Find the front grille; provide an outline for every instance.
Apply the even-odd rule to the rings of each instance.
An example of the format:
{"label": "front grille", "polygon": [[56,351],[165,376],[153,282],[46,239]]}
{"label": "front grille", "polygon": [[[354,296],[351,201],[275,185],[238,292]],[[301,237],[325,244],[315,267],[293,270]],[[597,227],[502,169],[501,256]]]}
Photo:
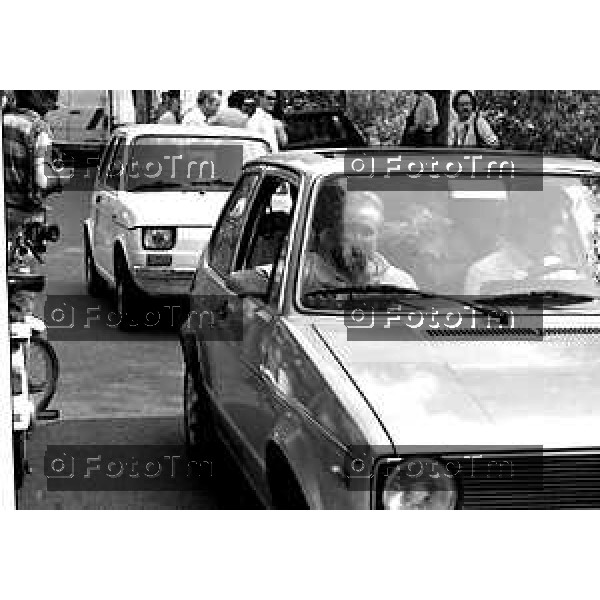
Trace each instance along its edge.
{"label": "front grille", "polygon": [[[461,455],[447,455],[437,458],[455,477],[460,499],[457,508],[465,510],[492,509],[600,509],[600,450],[593,450],[544,452],[540,450],[525,453],[477,454],[471,451],[469,456]],[[379,468],[376,484],[376,507],[381,509],[381,495],[386,469]]]}
{"label": "front grille", "polygon": [[464,470],[460,475],[458,481],[461,492],[461,509],[600,509],[600,453],[579,453],[569,454],[533,452],[527,455],[483,455],[479,458],[468,459]]}

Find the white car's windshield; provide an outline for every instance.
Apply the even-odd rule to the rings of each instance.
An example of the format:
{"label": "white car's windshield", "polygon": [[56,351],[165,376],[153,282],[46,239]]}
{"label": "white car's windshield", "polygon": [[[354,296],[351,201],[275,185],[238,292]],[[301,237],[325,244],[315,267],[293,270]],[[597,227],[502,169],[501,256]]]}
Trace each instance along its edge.
{"label": "white car's windshield", "polygon": [[190,137],[142,136],[133,141],[127,167],[127,191],[142,191],[150,189],[159,191],[180,188],[204,189],[211,188],[230,188],[234,184],[241,172],[244,163],[269,152],[267,144],[258,140],[233,138]]}
{"label": "white car's windshield", "polygon": [[577,293],[600,293],[595,277],[594,222],[594,194],[579,176],[543,176],[543,191],[511,190],[500,183],[495,191],[478,193],[450,189],[422,191],[348,191],[348,178],[340,175],[326,179],[317,191],[299,278],[300,296],[307,307],[318,292],[330,292],[319,298],[319,306],[326,306],[337,290],[371,287],[421,290],[435,293],[478,297],[522,293],[559,288]]}

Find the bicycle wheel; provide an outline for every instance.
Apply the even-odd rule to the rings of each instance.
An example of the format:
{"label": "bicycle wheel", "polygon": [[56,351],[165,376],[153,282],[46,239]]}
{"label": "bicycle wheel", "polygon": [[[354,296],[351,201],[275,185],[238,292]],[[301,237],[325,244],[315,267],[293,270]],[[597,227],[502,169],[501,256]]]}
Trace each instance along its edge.
{"label": "bicycle wheel", "polygon": [[57,356],[53,347],[46,339],[39,337],[31,337],[26,359],[26,364],[28,380],[28,390],[30,398],[34,405],[36,413],[46,410],[56,391],[59,374],[59,364]]}

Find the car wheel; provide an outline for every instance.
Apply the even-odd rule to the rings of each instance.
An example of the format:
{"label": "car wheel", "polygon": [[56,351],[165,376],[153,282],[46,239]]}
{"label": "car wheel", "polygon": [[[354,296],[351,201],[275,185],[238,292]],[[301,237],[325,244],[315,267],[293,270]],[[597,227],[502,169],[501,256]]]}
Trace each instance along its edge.
{"label": "car wheel", "polygon": [[97,271],[94,259],[93,258],[89,241],[86,237],[84,252],[84,272],[86,285],[88,294],[93,297],[96,297],[100,295],[102,291],[102,281]]}
{"label": "car wheel", "polygon": [[141,317],[143,306],[143,301],[132,280],[126,263],[123,258],[119,258],[116,262],[115,269],[115,301],[120,320],[118,325],[120,330],[125,331],[139,330],[141,326]]}
{"label": "car wheel", "polygon": [[201,383],[197,383],[189,367],[186,364],[184,375],[184,429],[185,443],[188,454],[192,457],[200,456],[203,460],[213,455],[215,446],[215,437],[213,423],[208,403],[209,399],[208,394]]}

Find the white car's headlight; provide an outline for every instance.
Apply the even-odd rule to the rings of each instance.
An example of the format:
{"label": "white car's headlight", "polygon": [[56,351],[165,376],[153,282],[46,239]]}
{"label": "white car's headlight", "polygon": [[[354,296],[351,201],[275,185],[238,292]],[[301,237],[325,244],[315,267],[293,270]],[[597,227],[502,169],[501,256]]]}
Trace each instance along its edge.
{"label": "white car's headlight", "polygon": [[398,464],[391,464],[386,467],[389,471],[384,483],[382,491],[382,500],[383,508],[389,510],[451,510],[456,507],[458,495],[454,477],[443,464],[432,458],[409,458]]}
{"label": "white car's headlight", "polygon": [[171,250],[175,244],[175,228],[167,227],[145,227],[142,229],[143,249],[156,250]]}

